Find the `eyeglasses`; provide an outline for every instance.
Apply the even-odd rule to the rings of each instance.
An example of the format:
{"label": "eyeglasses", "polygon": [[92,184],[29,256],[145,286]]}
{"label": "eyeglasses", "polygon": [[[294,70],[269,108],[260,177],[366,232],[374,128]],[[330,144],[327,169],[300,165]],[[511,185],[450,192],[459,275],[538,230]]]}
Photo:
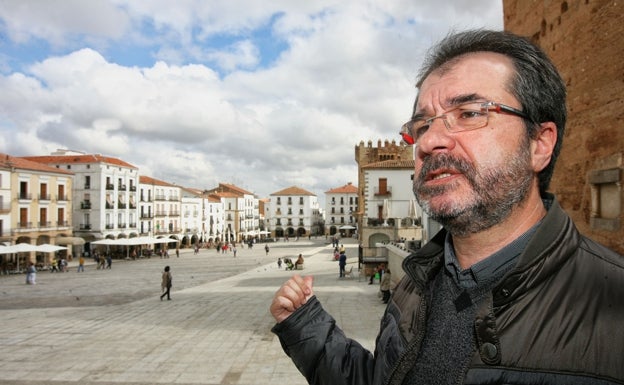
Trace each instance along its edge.
{"label": "eyeglasses", "polygon": [[522,111],[506,105],[489,101],[487,102],[472,102],[463,104],[453,108],[440,115],[427,118],[420,116],[416,116],[402,126],[400,134],[405,142],[409,145],[417,145],[422,136],[429,128],[435,119],[439,118],[443,120],[446,128],[449,132],[454,133],[482,128],[488,125],[489,112],[506,113],[518,116],[530,121],[532,120]]}

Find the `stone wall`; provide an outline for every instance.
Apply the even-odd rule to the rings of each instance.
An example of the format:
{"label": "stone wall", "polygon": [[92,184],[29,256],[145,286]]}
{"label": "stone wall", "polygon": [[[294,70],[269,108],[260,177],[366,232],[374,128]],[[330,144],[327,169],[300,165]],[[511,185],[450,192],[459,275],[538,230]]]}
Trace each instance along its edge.
{"label": "stone wall", "polygon": [[562,152],[558,161],[551,188],[583,234],[624,254],[624,196],[622,192],[624,137],[624,3],[620,0],[579,0],[557,1],[503,0],[505,30],[529,37],[546,51],[558,67],[568,88],[568,119]]}

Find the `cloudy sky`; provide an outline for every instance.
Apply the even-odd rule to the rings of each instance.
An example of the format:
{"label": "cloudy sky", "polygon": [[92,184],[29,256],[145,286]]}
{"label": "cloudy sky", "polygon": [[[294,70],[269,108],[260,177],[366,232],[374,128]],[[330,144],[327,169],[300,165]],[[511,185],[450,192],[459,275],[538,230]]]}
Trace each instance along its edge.
{"label": "cloudy sky", "polygon": [[141,174],[191,188],[213,188],[220,182],[233,183],[263,197],[294,184],[321,196],[326,190],[358,180],[353,148],[360,142],[397,139],[399,126],[409,118],[416,91],[413,84],[425,50],[450,31],[479,27],[503,29],[502,0],[266,0],[0,0],[0,151],[14,156],[46,155],[60,148],[117,157],[138,167]]}

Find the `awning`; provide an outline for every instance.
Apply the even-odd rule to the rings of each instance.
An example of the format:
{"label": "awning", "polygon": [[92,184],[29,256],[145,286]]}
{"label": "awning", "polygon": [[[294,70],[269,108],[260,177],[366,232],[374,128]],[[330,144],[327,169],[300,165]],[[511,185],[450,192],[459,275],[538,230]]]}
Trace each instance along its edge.
{"label": "awning", "polygon": [[165,238],[143,237],[133,237],[133,238],[109,239],[105,239],[97,241],[91,242],[91,244],[98,245],[123,245],[127,246],[134,245],[153,244],[160,243],[165,243],[180,242],[179,240],[171,238]]}
{"label": "awning", "polygon": [[57,237],[56,240],[56,244],[61,245],[83,245],[85,244],[85,240],[83,238],[77,237]]}

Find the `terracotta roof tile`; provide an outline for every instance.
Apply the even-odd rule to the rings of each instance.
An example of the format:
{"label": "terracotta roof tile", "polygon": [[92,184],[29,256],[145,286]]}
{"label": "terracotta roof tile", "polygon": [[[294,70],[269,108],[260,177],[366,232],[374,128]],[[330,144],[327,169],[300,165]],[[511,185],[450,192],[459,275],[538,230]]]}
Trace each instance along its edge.
{"label": "terracotta roof tile", "polygon": [[382,161],[369,164],[361,167],[363,169],[414,169],[415,165],[415,160],[385,160],[387,161]]}
{"label": "terracotta roof tile", "polygon": [[343,186],[328,190],[324,193],[345,194],[347,194],[352,193],[357,194],[359,189],[350,182],[349,183]]}
{"label": "terracotta roof tile", "polygon": [[140,176],[139,177],[139,183],[143,184],[170,187],[179,187],[179,186],[160,180],[147,176],[142,175]]}
{"label": "terracotta roof tile", "polygon": [[79,154],[75,155],[59,155],[37,156],[28,156],[23,158],[40,163],[51,164],[82,164],[103,163],[130,168],[137,169],[137,167],[119,159],[111,157],[104,156],[97,154]]}
{"label": "terracotta roof tile", "polygon": [[232,184],[224,183],[219,183],[219,186],[231,190],[239,192],[246,195],[252,195],[254,194],[246,190]]}
{"label": "terracotta roof tile", "polygon": [[10,169],[13,168],[24,170],[37,171],[49,173],[54,173],[68,175],[74,175],[74,173],[67,170],[65,170],[55,167],[53,167],[43,163],[30,160],[26,157],[15,157],[4,153],[0,153],[0,168]]}
{"label": "terracotta roof tile", "polygon": [[280,196],[295,195],[300,196],[304,195],[311,196],[316,196],[316,194],[315,194],[303,189],[296,186],[292,186],[287,188],[270,194],[270,196]]}

